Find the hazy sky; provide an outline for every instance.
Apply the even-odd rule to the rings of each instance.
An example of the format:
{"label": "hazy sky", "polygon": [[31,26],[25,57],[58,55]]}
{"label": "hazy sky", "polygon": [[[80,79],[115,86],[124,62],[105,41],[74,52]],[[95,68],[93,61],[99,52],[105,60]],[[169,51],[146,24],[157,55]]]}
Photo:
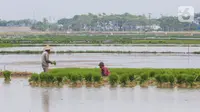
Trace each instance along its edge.
{"label": "hazy sky", "polygon": [[192,6],[195,8],[195,12],[200,12],[200,0],[0,0],[0,19],[10,20],[17,19],[22,19],[27,18],[40,20],[44,17],[48,17],[46,18],[53,20],[53,18],[56,20],[65,17],[71,17],[77,14],[85,14],[89,12],[94,13],[100,13],[104,12],[108,14],[113,13],[122,13],[127,12],[133,14],[145,14],[152,13],[152,17],[159,17],[161,13],[165,15],[177,15],[177,11],[179,6]]}

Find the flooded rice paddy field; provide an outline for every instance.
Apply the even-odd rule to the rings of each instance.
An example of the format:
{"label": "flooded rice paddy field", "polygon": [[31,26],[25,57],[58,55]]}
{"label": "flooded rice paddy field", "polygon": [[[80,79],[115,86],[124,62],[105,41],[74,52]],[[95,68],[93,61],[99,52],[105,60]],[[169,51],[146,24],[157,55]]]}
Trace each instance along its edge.
{"label": "flooded rice paddy field", "polygon": [[[97,67],[98,63],[101,61],[105,62],[106,66],[110,67],[121,68],[200,68],[200,55],[196,54],[189,54],[191,55],[185,54],[139,54],[135,53],[131,54],[117,54],[95,53],[78,53],[72,54],[74,53],[70,54],[51,54],[50,57],[51,60],[55,60],[58,64],[55,66],[51,65],[50,68],[59,68],[74,67],[78,67],[85,68],[83,67],[93,68]],[[42,71],[41,64],[41,54],[16,54],[2,55],[1,53],[0,58],[0,69],[3,70],[5,69],[15,71],[23,71],[36,72],[40,72]]]}
{"label": "flooded rice paddy field", "polygon": [[[10,84],[5,84],[3,79],[0,79],[0,102],[1,112],[75,112],[120,112],[125,111],[129,112],[133,111],[140,112],[199,112],[200,108],[199,106],[200,102],[200,89],[176,89],[178,88],[170,89],[159,89],[155,87],[143,88],[137,86],[134,88],[111,88],[107,87],[97,88],[69,88],[66,86],[62,88],[47,88],[31,87],[29,84],[27,79],[13,78]],[[50,68],[79,67],[87,67],[92,68],[97,67],[98,63],[101,61],[105,62],[108,67],[133,68],[200,68],[200,55],[194,54],[139,54],[135,53],[131,54],[118,54],[94,53],[56,54],[50,54],[50,59],[57,62],[57,66],[50,66]],[[16,71],[42,72],[41,63],[41,54],[12,54],[6,55],[0,54],[0,69],[4,70],[4,69]],[[76,51],[85,50],[125,50],[128,48],[122,47],[115,47],[111,48],[98,46],[98,48],[88,47],[73,47],[53,47],[56,51],[71,50],[78,50]],[[42,50],[42,47],[21,47],[14,48],[1,48],[0,50]],[[180,52],[187,52],[188,48],[186,47],[174,49],[175,48],[165,47],[169,50],[174,50]],[[127,51],[134,50],[139,50],[141,51],[147,48],[142,47],[141,49],[132,47]],[[162,47],[150,49],[153,51],[155,50],[162,51],[167,49]],[[195,52],[199,48],[192,48]]]}
{"label": "flooded rice paddy field", "polygon": [[84,88],[86,87],[78,88],[70,88],[66,87],[60,88],[41,88],[33,87],[29,86],[27,79],[12,79],[11,84],[5,84],[1,78],[0,80],[0,98],[1,112],[67,112],[124,112],[122,111],[131,112],[135,111],[138,112],[199,112],[200,108],[199,103],[200,105],[200,90],[178,89],[177,88],[173,89],[159,89],[154,87],[144,88],[140,88],[138,85],[134,88],[110,88],[106,87],[98,88]]}
{"label": "flooded rice paddy field", "polygon": [[[55,51],[70,51],[68,50],[75,51],[124,51],[141,52],[185,52],[195,52],[200,51],[200,48],[198,47],[184,47],[176,46],[178,47],[170,46],[54,46],[52,50]],[[12,48],[0,48],[0,51],[18,51],[23,50],[38,51],[42,51],[43,49],[43,47],[14,47]]]}

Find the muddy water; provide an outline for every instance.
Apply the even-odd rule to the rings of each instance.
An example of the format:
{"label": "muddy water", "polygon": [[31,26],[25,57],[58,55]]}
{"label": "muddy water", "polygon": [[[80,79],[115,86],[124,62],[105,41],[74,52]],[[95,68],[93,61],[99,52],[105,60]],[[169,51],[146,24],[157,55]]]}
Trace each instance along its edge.
{"label": "muddy water", "polygon": [[[152,46],[145,46],[141,47],[135,46],[56,46],[51,50],[56,51],[70,51],[68,50],[77,51],[108,51],[124,51],[141,52],[146,52],[144,51],[153,52],[191,52],[200,51],[199,47],[178,47],[156,46],[158,47]],[[0,51],[9,51],[24,50],[39,51],[43,50],[43,47],[15,47],[11,48],[0,48]]]}
{"label": "muddy water", "polygon": [[[58,64],[55,66],[50,65],[50,68],[56,68],[77,67],[86,67],[93,68],[97,67],[98,63],[101,61],[105,62],[105,63],[108,67],[135,68],[147,68],[145,67],[152,68],[200,68],[200,56],[198,55],[190,55],[160,54],[109,54],[97,53],[98,54],[89,53],[77,54],[79,53],[75,54],[51,54],[50,57],[51,60],[55,60]],[[40,65],[41,60],[41,55],[39,54],[26,55],[18,54],[13,54],[11,55],[0,55],[0,69],[4,70],[5,69],[11,70],[14,71],[24,71],[39,72],[43,71]]]}
{"label": "muddy water", "polygon": [[200,108],[199,103],[200,105],[200,90],[174,89],[158,89],[154,87],[150,87],[145,89],[138,87],[132,88],[134,89],[128,88],[119,88],[113,89],[105,87],[99,88],[98,89],[92,88],[84,88],[86,87],[74,89],[66,87],[60,88],[38,88],[30,87],[27,81],[23,79],[13,79],[11,84],[4,84],[2,79],[0,79],[0,99],[1,112],[67,112],[127,112],[135,112],[133,111],[140,112],[199,112]]}

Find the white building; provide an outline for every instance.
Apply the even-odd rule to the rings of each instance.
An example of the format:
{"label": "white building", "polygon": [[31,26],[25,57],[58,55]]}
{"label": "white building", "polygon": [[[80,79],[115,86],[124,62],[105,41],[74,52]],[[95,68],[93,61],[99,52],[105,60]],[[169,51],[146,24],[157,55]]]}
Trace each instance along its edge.
{"label": "white building", "polygon": [[144,26],[136,26],[136,29],[140,30],[141,29],[148,29],[149,28],[153,30],[157,30],[161,28],[159,25],[153,24],[155,25],[148,26],[150,25]]}

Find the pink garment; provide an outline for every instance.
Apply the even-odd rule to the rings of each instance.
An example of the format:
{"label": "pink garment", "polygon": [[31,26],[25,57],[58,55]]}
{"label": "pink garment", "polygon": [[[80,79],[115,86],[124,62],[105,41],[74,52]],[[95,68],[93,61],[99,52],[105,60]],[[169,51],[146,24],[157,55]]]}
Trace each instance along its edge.
{"label": "pink garment", "polygon": [[110,75],[110,72],[107,67],[101,67],[101,71],[103,76],[107,76]]}

